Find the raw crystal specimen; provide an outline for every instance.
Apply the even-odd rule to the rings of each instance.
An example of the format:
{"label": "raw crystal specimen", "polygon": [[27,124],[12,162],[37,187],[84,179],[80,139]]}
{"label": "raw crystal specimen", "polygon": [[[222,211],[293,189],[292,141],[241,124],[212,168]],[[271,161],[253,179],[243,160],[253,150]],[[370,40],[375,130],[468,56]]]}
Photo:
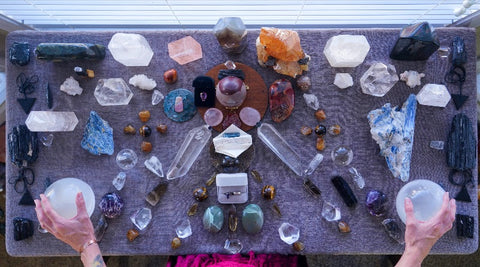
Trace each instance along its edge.
{"label": "raw crystal specimen", "polygon": [[390,103],[385,104],[382,108],[370,111],[367,117],[370,125],[372,137],[380,147],[380,154],[386,158],[387,165],[394,177],[398,178],[405,182],[409,180],[410,165],[414,138],[414,134],[416,107],[416,99],[415,95],[411,94],[401,108],[394,107],[392,108]]}
{"label": "raw crystal specimen", "polygon": [[318,98],[313,94],[305,94],[307,93],[303,94],[303,95],[306,105],[316,111],[320,108],[320,104]]}
{"label": "raw crystal specimen", "polygon": [[311,81],[309,77],[305,75],[304,75],[297,78],[297,85],[300,89],[301,91],[306,92],[310,89],[311,85]]}
{"label": "raw crystal specimen", "polygon": [[255,234],[261,231],[264,221],[264,217],[262,209],[256,204],[250,204],[245,207],[245,208],[242,213],[242,224],[245,231],[250,234]]}
{"label": "raw crystal specimen", "polygon": [[30,220],[30,219],[18,217],[13,218],[14,232],[14,240],[17,241],[23,240],[32,236],[33,236],[34,230],[33,221]]}
{"label": "raw crystal specimen", "polygon": [[144,125],[140,127],[139,130],[140,135],[144,137],[149,137],[151,135],[151,131],[152,131],[150,127],[148,125]]}
{"label": "raw crystal specimen", "polygon": [[303,183],[304,187],[305,190],[312,195],[312,196],[317,197],[321,195],[321,192],[318,187],[314,184],[313,183],[310,179],[306,178]]}
{"label": "raw crystal specimen", "polygon": [[355,67],[361,64],[364,60],[370,49],[370,45],[364,35],[338,35],[330,38],[327,42],[323,51],[329,63],[333,67]]}
{"label": "raw crystal specimen", "polygon": [[425,74],[423,73],[419,73],[416,71],[406,71],[400,74],[400,80],[405,81],[408,87],[409,86],[411,88],[421,85],[421,78],[425,77]]}
{"label": "raw crystal specimen", "polygon": [[166,71],[165,71],[163,75],[164,81],[168,84],[172,84],[176,82],[178,78],[178,74],[176,70],[174,69],[170,69]]}
{"label": "raw crystal specimen", "polygon": [[124,105],[128,105],[130,101],[133,96],[132,92],[128,86],[122,78],[112,78],[108,79],[99,79],[99,80],[94,92],[94,95],[98,103],[103,106]]}
{"label": "raw crystal specimen", "polygon": [[385,214],[387,210],[387,197],[383,192],[376,190],[373,190],[369,191],[366,197],[366,201],[365,202],[367,209],[371,215],[376,216],[381,216]]}
{"label": "raw crystal specimen", "polygon": [[300,234],[300,229],[295,226],[288,223],[282,223],[278,230],[281,240],[290,245],[294,243],[299,240]]}
{"label": "raw crystal specimen", "polygon": [[193,193],[193,197],[198,201],[200,202],[208,198],[208,193],[206,188],[204,187],[201,187],[194,189]]}
{"label": "raw crystal specimen", "polygon": [[443,150],[444,148],[444,142],[442,141],[430,141],[430,146],[429,144],[430,148],[432,148],[438,150]]}
{"label": "raw crystal specimen", "polygon": [[341,216],[341,213],[339,208],[330,203],[326,201],[324,201],[321,214],[324,219],[328,221],[336,221],[340,220]]}
{"label": "raw crystal specimen", "polygon": [[167,125],[163,124],[160,124],[156,126],[157,133],[158,132],[164,134],[166,133],[168,128]]}
{"label": "raw crystal specimen", "polygon": [[237,17],[224,17],[219,19],[213,29],[213,32],[216,37],[218,42],[222,48],[226,53],[239,54],[244,50],[247,44],[247,31],[245,26],[241,18]]}
{"label": "raw crystal specimen", "polygon": [[241,105],[244,101],[246,97],[247,93],[246,86],[244,82],[240,78],[232,76],[227,76],[219,81],[216,87],[216,98],[223,106],[228,107],[237,107]]}
{"label": "raw crystal specimen", "polygon": [[282,217],[282,214],[280,209],[278,205],[276,204],[278,203],[273,203],[272,208],[275,213],[280,217]]}
{"label": "raw crystal specimen", "polygon": [[440,47],[439,41],[435,33],[432,31],[428,22],[421,22],[416,24],[410,25],[402,29],[400,35],[395,44],[390,54],[390,58],[398,60],[414,61],[421,60],[426,60]]}
{"label": "raw crystal specimen", "polygon": [[176,41],[168,43],[168,51],[170,58],[177,62],[178,64],[183,65],[202,58],[202,50],[201,46],[195,39],[190,36],[185,37],[180,39]]}
{"label": "raw crystal specimen", "polygon": [[122,190],[124,186],[126,178],[126,173],[122,172],[119,172],[115,178],[113,179],[112,183],[117,190]]}
{"label": "raw crystal specimen", "polygon": [[217,206],[211,206],[206,209],[203,217],[203,221],[204,229],[205,229],[213,233],[219,232],[222,228],[224,220],[224,216],[223,212],[221,208]]}
{"label": "raw crystal specimen", "polygon": [[188,218],[183,218],[185,219],[181,219],[177,222],[175,230],[176,230],[177,237],[184,239],[192,235],[192,230],[190,222]]}
{"label": "raw crystal specimen", "polygon": [[389,234],[390,237],[398,242],[398,243],[403,244],[405,243],[404,239],[404,235],[403,230],[400,225],[399,225],[395,219],[386,219],[382,221],[383,226],[385,227],[385,231]]}
{"label": "raw crystal specimen", "polygon": [[106,231],[108,227],[108,223],[106,217],[102,214],[99,219],[97,224],[95,227],[94,231],[95,239],[97,242],[101,242]]}
{"label": "raw crystal specimen", "polygon": [[195,203],[191,205],[187,212],[188,217],[189,216],[193,216],[197,213],[198,207],[198,203]]}
{"label": "raw crystal specimen", "polygon": [[275,192],[275,187],[271,185],[265,185],[262,190],[262,195],[264,199],[270,200],[274,198],[276,193]]}
{"label": "raw crystal specimen", "polygon": [[8,51],[9,51],[9,59],[11,63],[20,66],[24,66],[28,64],[30,60],[30,51],[29,44],[26,42],[14,42]]}
{"label": "raw crystal specimen", "polygon": [[113,192],[114,193],[108,193],[103,196],[99,204],[99,207],[103,215],[107,217],[108,218],[115,218],[119,216],[120,215],[124,205],[124,203],[120,196]]}
{"label": "raw crystal specimen", "polygon": [[352,167],[351,166],[348,170],[352,176],[355,183],[358,187],[359,189],[363,189],[365,185],[365,181],[363,177],[358,171],[356,168]]}
{"label": "raw crystal specimen", "polygon": [[35,132],[60,132],[73,131],[78,123],[78,120],[74,112],[68,112],[46,111],[31,111],[25,122],[26,125],[30,131]]}
{"label": "raw crystal specimen", "polygon": [[53,140],[54,138],[53,134],[47,134],[49,135],[41,136],[40,139],[41,142],[44,146],[49,147],[53,144]]}
{"label": "raw crystal specimen", "polygon": [[181,240],[177,237],[176,237],[171,241],[171,245],[172,249],[176,249],[180,247],[181,245]]}
{"label": "raw crystal specimen", "polygon": [[259,128],[258,126],[257,132],[258,136],[266,146],[270,149],[295,173],[299,176],[303,176],[306,164],[304,162],[297,153],[288,143],[278,131],[270,124],[266,123],[262,123]]}
{"label": "raw crystal specimen", "polygon": [[161,182],[151,191],[147,194],[146,199],[146,200],[150,205],[155,206],[157,205],[161,198],[167,190],[168,184],[164,182]]}
{"label": "raw crystal specimen", "polygon": [[292,244],[294,245],[292,245],[294,249],[295,250],[299,252],[304,250],[305,249],[305,245],[302,242],[298,241],[294,243]]}
{"label": "raw crystal specimen", "polygon": [[140,111],[138,115],[139,115],[139,119],[143,122],[147,122],[150,118],[150,116],[151,116],[149,111],[147,110],[142,110],[144,111]]}
{"label": "raw crystal specimen", "polygon": [[273,28],[266,28],[262,28],[259,36],[256,41],[256,44],[258,61],[261,66],[272,66],[278,73],[288,75],[295,78],[297,75],[301,75],[303,71],[308,71],[308,64],[310,57],[303,52],[300,43],[300,39],[297,32],[288,30]]}
{"label": "raw crystal specimen", "polygon": [[362,92],[373,96],[382,97],[394,86],[399,79],[396,73],[396,70],[394,66],[390,64],[384,64],[379,62],[372,65],[363,75],[360,80],[360,84],[362,89]]}
{"label": "raw crystal specimen", "polygon": [[169,180],[181,177],[185,175],[189,170],[198,156],[209,141],[211,136],[211,131],[209,130],[207,125],[205,125],[194,128],[188,132],[183,142],[167,172],[167,179]]}
{"label": "raw crystal specimen", "polygon": [[147,40],[142,35],[138,34],[120,33],[115,33],[112,37],[108,45],[108,49],[109,49],[114,59],[118,62],[126,66],[148,66],[154,54]]}
{"label": "raw crystal specimen", "polygon": [[246,125],[250,126],[254,126],[261,120],[261,116],[259,112],[255,109],[250,107],[245,107],[243,108],[242,108],[239,114],[239,116],[242,122]]}
{"label": "raw crystal specimen", "polygon": [[123,132],[126,134],[131,135],[135,135],[136,133],[136,129],[130,124],[128,124],[128,125],[124,127]]}
{"label": "raw crystal specimen", "polygon": [[138,160],[138,158],[136,154],[133,150],[129,149],[123,149],[117,153],[116,160],[117,164],[121,169],[126,170],[132,169],[136,164]]}
{"label": "raw crystal specimen", "polygon": [[143,90],[153,90],[157,85],[156,81],[148,77],[144,74],[133,75],[129,80],[129,84],[130,84]]}
{"label": "raw crystal specimen", "polygon": [[457,237],[463,237],[474,238],[474,217],[466,215],[460,214],[456,214],[455,219],[456,217],[456,229]]}
{"label": "raw crystal specimen", "polygon": [[158,90],[154,90],[152,96],[152,105],[157,105],[164,99],[164,95]]}
{"label": "raw crystal specimen", "polygon": [[91,111],[90,116],[87,122],[81,143],[81,147],[86,150],[95,155],[105,154],[112,155],[114,151],[113,130],[110,126],[107,121],[103,120],[95,111]]}
{"label": "raw crystal specimen", "polygon": [[350,164],[353,159],[353,152],[349,147],[343,146],[337,146],[331,153],[331,157],[334,163],[341,166],[346,166]]}
{"label": "raw crystal specimen", "polygon": [[347,233],[351,232],[351,230],[349,226],[346,222],[342,221],[339,221],[337,226],[339,231],[343,233]]}
{"label": "raw crystal specimen", "polygon": [[152,156],[152,157],[144,162],[145,167],[156,175],[160,177],[164,177],[164,173],[163,171],[162,164],[159,159],[155,156]]}
{"label": "raw crystal specimen", "polygon": [[439,107],[446,107],[451,98],[451,96],[447,89],[445,85],[439,84],[426,84],[420,91],[417,95],[416,98],[419,104],[423,105]]}
{"label": "raw crystal specimen", "polygon": [[142,230],[146,228],[150,222],[152,218],[151,209],[145,207],[138,210],[133,214],[130,217],[130,219],[135,226],[140,230]]}
{"label": "raw crystal specimen", "polygon": [[214,173],[206,182],[206,184],[207,186],[211,186],[215,181],[216,183],[216,178],[217,174],[215,171]]}
{"label": "raw crystal specimen", "polygon": [[348,73],[336,73],[334,81],[334,85],[341,89],[345,89],[352,86],[353,84],[353,80],[352,76]]}
{"label": "raw crystal specimen", "polygon": [[234,254],[240,253],[243,248],[243,246],[240,240],[238,239],[226,239],[224,246],[224,249],[228,251],[229,253]]}
{"label": "raw crystal specimen", "polygon": [[60,90],[70,95],[81,95],[83,91],[83,90],[79,85],[78,81],[77,81],[71,76],[65,80],[60,87]]}
{"label": "raw crystal specimen", "polygon": [[139,232],[135,229],[131,229],[127,231],[127,239],[131,242],[136,239],[139,235]]}
{"label": "raw crystal specimen", "polygon": [[313,159],[312,159],[308,165],[308,167],[305,171],[305,175],[309,176],[310,175],[316,170],[319,165],[323,160],[323,158],[324,158],[322,154],[318,154],[318,152]]}
{"label": "raw crystal specimen", "polygon": [[302,126],[300,130],[301,134],[306,136],[309,135],[313,132],[312,128],[311,128],[307,126]]}
{"label": "raw crystal specimen", "polygon": [[269,92],[270,111],[273,121],[277,122],[281,122],[288,118],[292,112],[294,107],[294,93],[292,85],[289,80],[283,79],[279,79],[274,82],[270,87]]}
{"label": "raw crystal specimen", "polygon": [[251,174],[255,179],[256,181],[261,183],[263,180],[261,176],[258,172],[259,171],[253,170],[251,170]]}
{"label": "raw crystal specimen", "polygon": [[325,148],[325,141],[323,137],[324,136],[319,136],[318,138],[317,136],[316,145],[316,149],[319,151],[323,151]]}
{"label": "raw crystal specimen", "polygon": [[141,145],[141,149],[143,152],[147,152],[147,153],[151,152],[152,148],[152,144],[151,143],[146,141],[142,141]]}
{"label": "raw crystal specimen", "polygon": [[197,110],[194,104],[194,96],[192,92],[182,88],[180,88],[169,92],[165,98],[164,103],[164,111],[168,118],[174,121],[179,122],[184,122],[190,120],[196,114]]}
{"label": "raw crystal specimen", "polygon": [[340,176],[336,176],[331,179],[331,181],[341,196],[345,203],[348,207],[353,207],[358,203],[357,199],[352,190],[346,181]]}
{"label": "raw crystal specimen", "polygon": [[103,45],[86,43],[40,43],[35,50],[36,58],[38,59],[45,60],[62,61],[80,59],[103,59],[105,56],[105,48]]}
{"label": "raw crystal specimen", "polygon": [[232,204],[228,210],[228,227],[230,232],[234,232],[237,230],[238,222],[238,217],[236,216],[237,212],[235,205]]}
{"label": "raw crystal specimen", "polygon": [[315,116],[318,121],[324,121],[326,119],[326,115],[324,110],[320,109],[315,112]]}

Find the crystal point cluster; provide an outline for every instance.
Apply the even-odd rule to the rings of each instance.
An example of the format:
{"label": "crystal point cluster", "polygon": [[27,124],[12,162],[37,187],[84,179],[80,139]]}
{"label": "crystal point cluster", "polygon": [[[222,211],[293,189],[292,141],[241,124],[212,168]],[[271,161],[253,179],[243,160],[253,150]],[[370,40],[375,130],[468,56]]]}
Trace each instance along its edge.
{"label": "crystal point cluster", "polygon": [[332,37],[328,40],[324,49],[324,53],[329,63],[333,67],[355,67],[361,64],[365,59],[370,49],[370,46],[365,36],[361,35],[338,35]]}
{"label": "crystal point cluster", "polygon": [[112,36],[107,48],[109,49],[114,59],[118,62],[126,66],[148,66],[154,54],[148,42],[145,37],[139,34],[117,33]]}
{"label": "crystal point cluster", "polygon": [[382,108],[370,111],[367,117],[370,125],[372,137],[380,147],[380,155],[385,157],[388,167],[394,176],[405,182],[409,180],[410,165],[412,153],[414,137],[416,106],[416,100],[415,95],[411,94],[401,108],[392,107],[390,103],[385,104]]}

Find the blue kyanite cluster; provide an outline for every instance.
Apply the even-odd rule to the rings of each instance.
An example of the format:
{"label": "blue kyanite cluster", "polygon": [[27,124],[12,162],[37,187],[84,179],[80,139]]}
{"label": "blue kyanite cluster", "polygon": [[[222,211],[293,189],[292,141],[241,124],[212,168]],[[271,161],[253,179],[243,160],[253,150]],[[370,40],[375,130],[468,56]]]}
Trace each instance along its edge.
{"label": "blue kyanite cluster", "polygon": [[410,164],[411,160],[414,137],[415,118],[416,110],[416,98],[414,94],[411,94],[401,108],[395,107],[392,108],[390,103],[385,104],[382,108],[370,111],[367,117],[370,125],[372,137],[380,146],[380,154],[385,157],[388,166],[394,177],[398,178],[405,182],[409,179]]}
{"label": "blue kyanite cluster", "polygon": [[90,116],[87,122],[81,143],[81,147],[86,150],[95,155],[105,154],[112,155],[114,151],[113,130],[110,126],[107,121],[103,120],[95,111],[91,111]]}

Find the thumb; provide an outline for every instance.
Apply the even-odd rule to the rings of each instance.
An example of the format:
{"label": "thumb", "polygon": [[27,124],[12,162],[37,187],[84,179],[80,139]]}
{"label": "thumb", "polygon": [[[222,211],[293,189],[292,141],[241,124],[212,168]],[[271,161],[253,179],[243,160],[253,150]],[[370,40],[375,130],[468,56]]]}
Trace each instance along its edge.
{"label": "thumb", "polygon": [[415,222],[416,220],[415,216],[414,215],[414,211],[413,204],[410,198],[406,197],[405,200],[405,207],[406,219],[406,223],[411,222]]}
{"label": "thumb", "polygon": [[77,215],[77,216],[83,214],[87,216],[88,218],[88,214],[86,208],[85,200],[84,200],[82,192],[78,192],[76,196]]}

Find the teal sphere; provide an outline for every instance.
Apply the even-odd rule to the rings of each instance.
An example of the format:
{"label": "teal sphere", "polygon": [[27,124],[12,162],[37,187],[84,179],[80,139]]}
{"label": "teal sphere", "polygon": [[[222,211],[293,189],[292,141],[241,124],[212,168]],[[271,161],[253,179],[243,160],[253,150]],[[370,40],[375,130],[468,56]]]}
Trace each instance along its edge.
{"label": "teal sphere", "polygon": [[203,221],[204,229],[214,233],[219,232],[222,228],[224,221],[224,216],[223,212],[221,208],[217,206],[211,206],[206,209],[203,217]]}
{"label": "teal sphere", "polygon": [[264,221],[264,217],[262,209],[258,205],[254,204],[250,204],[243,209],[242,219],[242,223],[243,227],[247,233],[251,234],[255,234],[261,231]]}

